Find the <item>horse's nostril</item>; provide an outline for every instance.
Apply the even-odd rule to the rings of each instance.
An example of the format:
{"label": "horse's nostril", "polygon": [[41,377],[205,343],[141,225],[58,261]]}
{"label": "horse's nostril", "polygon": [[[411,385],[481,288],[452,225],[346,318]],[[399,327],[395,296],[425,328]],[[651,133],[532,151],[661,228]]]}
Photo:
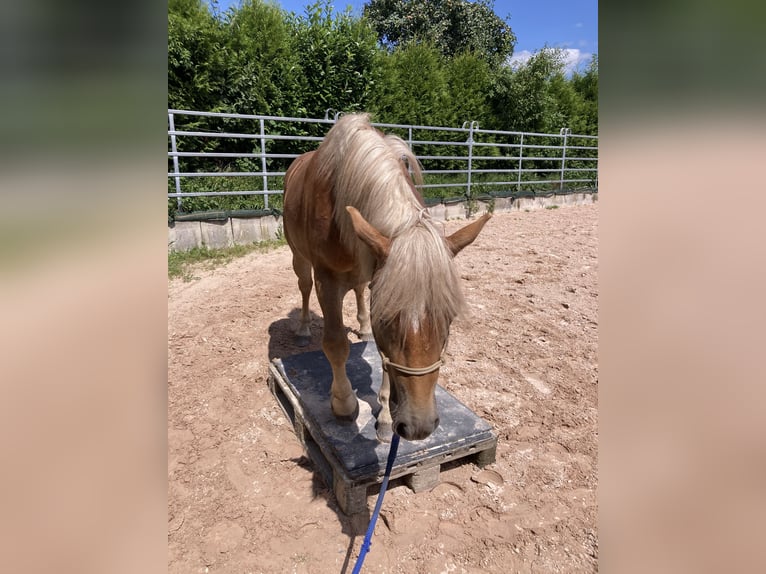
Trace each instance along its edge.
{"label": "horse's nostril", "polygon": [[438,428],[438,427],[440,423],[440,418],[438,417],[437,416],[434,422],[434,429]]}
{"label": "horse's nostril", "polygon": [[398,423],[395,428],[395,431],[400,437],[407,438],[406,431],[407,433],[407,427],[405,423]]}

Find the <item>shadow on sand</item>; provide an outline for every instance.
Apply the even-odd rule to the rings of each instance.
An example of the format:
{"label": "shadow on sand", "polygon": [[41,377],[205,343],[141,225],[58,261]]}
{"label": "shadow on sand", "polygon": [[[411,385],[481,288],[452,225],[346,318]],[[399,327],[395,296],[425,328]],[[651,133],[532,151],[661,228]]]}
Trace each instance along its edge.
{"label": "shadow on sand", "polygon": [[[300,309],[294,308],[286,317],[273,322],[269,327],[269,341],[268,354],[270,362],[278,358],[296,386],[303,385],[302,400],[307,401],[313,418],[329,436],[333,436],[335,440],[347,440],[354,443],[354,453],[363,459],[378,458],[375,450],[379,445],[374,432],[374,417],[380,409],[376,392],[372,387],[372,369],[362,355],[366,346],[353,344],[359,340],[358,333],[347,328],[351,346],[347,369],[348,376],[361,403],[366,401],[370,410],[364,407],[357,421],[361,421],[364,413],[373,417],[371,438],[368,427],[364,435],[358,430],[357,423],[339,423],[332,414],[330,408],[330,386],[332,378],[331,368],[321,349],[322,318],[311,312],[311,340],[300,341],[295,333],[299,324]],[[312,497],[323,499],[329,508],[335,512],[343,531],[350,539],[341,573],[347,572],[352,559],[357,536],[364,536],[370,519],[370,509],[351,515],[345,514],[339,506],[330,484],[332,470],[327,463],[318,466],[308,453],[291,461],[312,473]],[[371,493],[379,490],[379,486],[370,487]],[[391,481],[390,488],[399,482]],[[320,448],[314,443],[311,448]]]}

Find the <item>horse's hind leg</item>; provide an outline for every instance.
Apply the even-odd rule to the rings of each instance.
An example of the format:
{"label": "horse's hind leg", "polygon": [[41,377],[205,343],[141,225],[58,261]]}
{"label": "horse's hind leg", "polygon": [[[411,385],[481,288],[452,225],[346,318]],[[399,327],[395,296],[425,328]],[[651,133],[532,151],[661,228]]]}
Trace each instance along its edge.
{"label": "horse's hind leg", "polygon": [[362,340],[369,341],[373,339],[370,319],[370,315],[365,296],[365,290],[367,286],[367,283],[363,283],[354,288],[356,298],[357,312],[357,319],[359,323],[359,333]]}
{"label": "horse's hind leg", "polygon": [[299,289],[302,296],[302,304],[300,318],[300,324],[297,333],[297,345],[302,347],[308,345],[311,340],[309,304],[309,299],[313,285],[311,264],[308,260],[297,254],[293,254],[293,268],[295,273],[298,278]]}

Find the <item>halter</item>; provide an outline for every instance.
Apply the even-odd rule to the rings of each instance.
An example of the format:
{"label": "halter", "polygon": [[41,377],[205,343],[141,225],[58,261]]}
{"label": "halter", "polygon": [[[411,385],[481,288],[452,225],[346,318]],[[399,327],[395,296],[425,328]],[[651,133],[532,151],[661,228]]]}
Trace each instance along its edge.
{"label": "halter", "polygon": [[414,376],[420,376],[428,374],[437,370],[444,364],[444,355],[442,354],[437,362],[427,367],[419,368],[414,368],[392,362],[388,358],[383,352],[380,352],[383,370],[388,371],[389,367],[404,374]]}
{"label": "halter", "polygon": [[[389,367],[406,375],[417,376],[421,376],[432,373],[440,368],[444,363],[444,351],[446,348],[446,343],[439,359],[430,366],[421,368],[414,368],[392,362],[388,358],[383,352],[379,350],[382,361],[382,369],[387,372]],[[429,223],[432,219],[427,207],[423,206],[418,209],[417,215],[418,223],[424,222],[428,219]],[[374,280],[374,274],[369,286],[372,291]],[[406,156],[402,155],[402,159],[406,164],[407,159]]]}

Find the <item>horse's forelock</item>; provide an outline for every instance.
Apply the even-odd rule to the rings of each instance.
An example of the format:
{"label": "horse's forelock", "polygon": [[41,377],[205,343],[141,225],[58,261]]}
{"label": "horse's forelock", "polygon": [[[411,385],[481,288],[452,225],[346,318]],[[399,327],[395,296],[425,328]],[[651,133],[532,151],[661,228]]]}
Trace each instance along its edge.
{"label": "horse's forelock", "polygon": [[396,343],[404,344],[408,327],[420,323],[423,317],[427,318],[435,336],[446,342],[451,322],[465,310],[465,303],[460,284],[459,274],[443,237],[427,218],[393,238],[389,257],[376,275],[373,296],[371,300],[371,316],[373,321],[396,326],[398,330]]}

